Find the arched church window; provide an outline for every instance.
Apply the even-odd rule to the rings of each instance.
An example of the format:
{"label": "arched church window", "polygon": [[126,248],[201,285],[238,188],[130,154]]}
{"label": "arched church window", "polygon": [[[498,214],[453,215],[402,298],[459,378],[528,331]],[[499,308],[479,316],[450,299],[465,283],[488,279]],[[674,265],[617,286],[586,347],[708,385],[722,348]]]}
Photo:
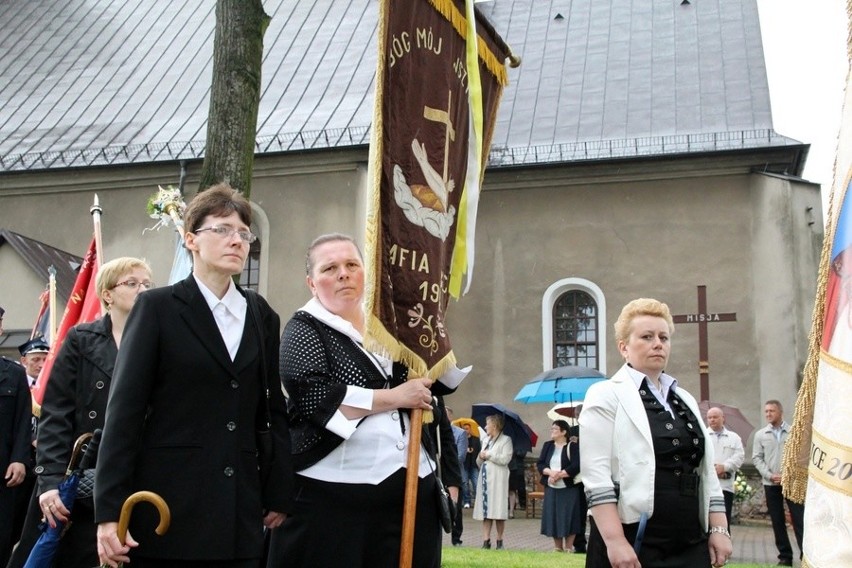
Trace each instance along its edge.
{"label": "arched church window", "polygon": [[256,226],[252,223],[252,232],[259,237],[251,244],[248,257],[239,281],[240,286],[244,288],[249,288],[255,291],[259,291],[261,258],[261,240],[260,235]]}
{"label": "arched church window", "polygon": [[584,291],[573,289],[560,295],[554,305],[552,314],[553,344],[553,367],[576,365],[599,369],[599,312],[597,303],[591,295]]}

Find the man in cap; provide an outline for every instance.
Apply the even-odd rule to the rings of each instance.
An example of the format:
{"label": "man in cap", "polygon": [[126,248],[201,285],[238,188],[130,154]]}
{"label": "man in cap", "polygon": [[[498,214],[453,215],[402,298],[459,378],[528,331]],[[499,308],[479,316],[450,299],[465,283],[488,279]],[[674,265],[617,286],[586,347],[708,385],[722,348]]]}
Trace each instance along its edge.
{"label": "man in cap", "polygon": [[[7,521],[13,517],[18,486],[24,481],[26,473],[26,463],[30,461],[31,433],[31,399],[24,369],[15,362],[0,356],[0,471],[3,475],[0,485],[0,519],[4,520],[0,525],[0,566],[6,565],[12,546],[17,538],[13,536],[14,524]],[[5,312],[0,307],[0,334],[2,334],[2,318]]]}
{"label": "man in cap", "polygon": [[[30,421],[31,427],[31,434],[30,457],[26,464],[26,477],[17,490],[16,502],[14,512],[12,538],[15,543],[21,536],[31,495],[35,487],[37,477],[34,470],[35,466],[37,418],[31,415]],[[43,367],[49,350],[49,345],[41,336],[29,340],[18,347],[21,356],[20,361],[25,371],[30,391],[32,390]]]}
{"label": "man in cap", "polygon": [[49,350],[49,346],[45,340],[41,337],[36,337],[19,346],[19,350],[21,354],[21,363],[25,369],[29,386],[32,389],[45,363]]}

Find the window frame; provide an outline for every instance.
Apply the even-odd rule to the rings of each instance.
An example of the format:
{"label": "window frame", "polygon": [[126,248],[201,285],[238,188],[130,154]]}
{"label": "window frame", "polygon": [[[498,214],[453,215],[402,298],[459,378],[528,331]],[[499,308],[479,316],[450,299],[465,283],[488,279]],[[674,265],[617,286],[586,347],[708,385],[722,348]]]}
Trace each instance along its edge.
{"label": "window frame", "polygon": [[557,301],[565,294],[572,291],[579,291],[587,293],[597,305],[597,336],[598,370],[607,375],[607,355],[606,351],[608,336],[608,329],[606,313],[606,300],[601,288],[591,281],[581,278],[563,278],[550,285],[542,296],[542,358],[543,370],[549,370],[553,368],[553,362],[555,358],[555,333],[554,326],[555,322],[554,311]]}

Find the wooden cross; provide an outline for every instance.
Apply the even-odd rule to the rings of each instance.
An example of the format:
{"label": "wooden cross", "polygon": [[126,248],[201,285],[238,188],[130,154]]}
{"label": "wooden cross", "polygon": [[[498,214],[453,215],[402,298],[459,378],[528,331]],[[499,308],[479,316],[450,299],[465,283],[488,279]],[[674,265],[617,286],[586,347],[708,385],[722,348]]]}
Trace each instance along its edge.
{"label": "wooden cross", "polygon": [[674,323],[697,323],[699,331],[699,362],[700,384],[700,401],[709,400],[709,354],[707,334],[707,324],[714,322],[725,322],[736,321],[736,313],[712,313],[707,311],[706,286],[701,284],[697,287],[698,305],[698,313],[674,315],[673,319]]}

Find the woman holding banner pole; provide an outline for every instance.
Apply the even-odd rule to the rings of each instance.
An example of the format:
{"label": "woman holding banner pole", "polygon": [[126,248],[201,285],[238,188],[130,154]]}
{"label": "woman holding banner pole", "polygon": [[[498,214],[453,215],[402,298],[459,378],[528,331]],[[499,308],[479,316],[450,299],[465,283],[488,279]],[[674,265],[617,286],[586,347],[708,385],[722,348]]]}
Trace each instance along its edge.
{"label": "woman holding banner pole", "polygon": [[[314,240],[306,255],[306,282],[313,297],[289,321],[282,336],[280,358],[281,377],[289,396],[289,414],[296,483],[294,508],[282,526],[272,533],[269,567],[296,567],[397,568],[399,560],[406,463],[410,428],[409,409],[432,410],[430,380],[407,377],[407,368],[363,347],[365,316],[362,305],[364,289],[364,267],[359,249],[349,236],[329,233]],[[425,568],[439,568],[441,540],[434,472],[436,468],[433,440],[436,434],[434,425],[424,428],[419,460],[414,565]],[[460,473],[451,428],[444,412],[437,411],[435,423],[440,422],[443,450],[441,462],[444,481],[457,501]]]}

